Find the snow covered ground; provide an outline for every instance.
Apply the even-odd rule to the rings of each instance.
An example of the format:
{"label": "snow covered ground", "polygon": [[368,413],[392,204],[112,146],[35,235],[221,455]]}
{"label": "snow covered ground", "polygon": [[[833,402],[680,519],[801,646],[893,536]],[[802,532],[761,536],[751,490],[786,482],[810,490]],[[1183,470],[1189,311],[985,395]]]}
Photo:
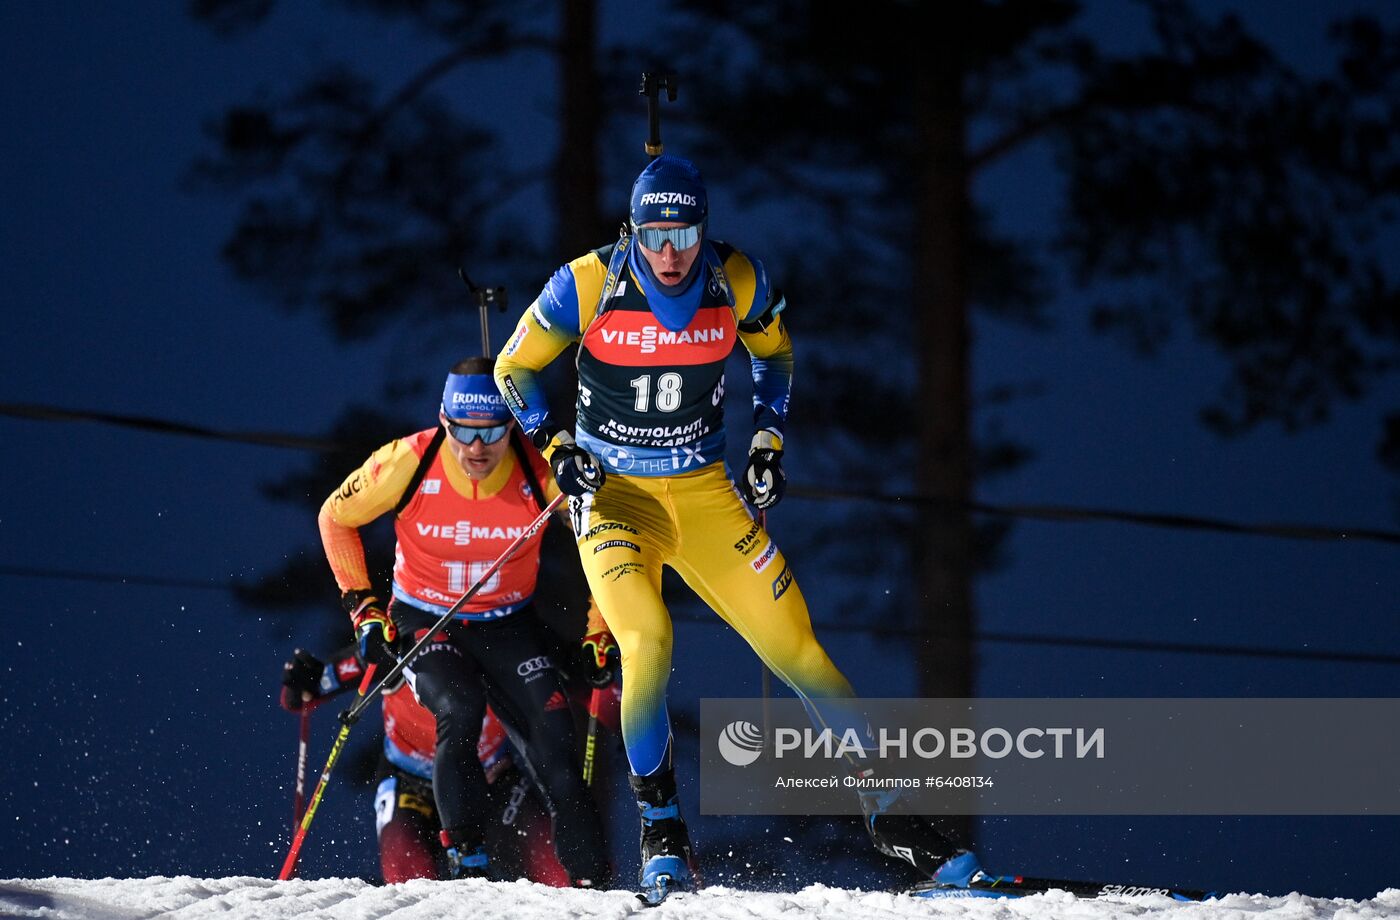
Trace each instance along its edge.
{"label": "snow covered ground", "polygon": [[675,895],[655,911],[642,908],[630,893],[562,890],[525,882],[504,883],[470,880],[455,882],[418,881],[396,886],[375,887],[358,880],[331,879],[282,882],[250,877],[211,879],[160,878],[83,880],[58,878],[0,881],[0,917],[44,918],[48,920],[132,920],[157,917],[181,920],[200,918],[339,918],[361,920],[393,916],[394,920],[456,920],[594,918],[607,920],[637,915],[648,920],[738,920],[832,918],[859,920],[905,920],[909,918],[967,918],[971,920],[1107,920],[1112,917],[1157,920],[1364,920],[1400,917],[1400,889],[1389,889],[1365,901],[1290,896],[1234,895],[1201,904],[1182,904],[1157,896],[1086,901],[1058,892],[1015,900],[976,899],[931,901],[882,892],[858,892],[815,885],[794,893],[767,893],[712,887],[695,894]]}

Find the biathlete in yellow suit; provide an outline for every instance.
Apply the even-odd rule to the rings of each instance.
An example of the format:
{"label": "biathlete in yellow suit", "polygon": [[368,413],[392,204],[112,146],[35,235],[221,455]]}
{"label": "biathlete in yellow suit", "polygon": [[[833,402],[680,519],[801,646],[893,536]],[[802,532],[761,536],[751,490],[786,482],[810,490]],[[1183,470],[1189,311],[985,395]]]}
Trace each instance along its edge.
{"label": "biathlete in yellow suit", "polygon": [[[521,319],[495,364],[496,382],[519,423],[549,461],[561,489],[568,494],[579,551],[594,598],[621,651],[623,682],[620,722],[642,819],[642,886],[651,892],[690,885],[690,842],[677,800],[666,697],[672,650],[672,625],[660,591],[663,565],[672,567],[815,712],[812,701],[853,698],[855,692],[813,635],[806,603],[783,554],[746,507],[725,469],[723,407],[725,361],[738,341],[751,353],[755,426],[746,469],[737,486],[756,508],[772,507],[784,493],[781,459],[793,364],[783,300],[760,262],[707,235],[707,194],[698,170],[685,159],[662,155],[634,182],[629,231],[618,242],[575,259],[557,271]],[[975,873],[977,860],[914,816],[889,814],[882,799],[870,798],[866,825],[881,850],[906,860],[943,882]],[[578,343],[577,428],[574,436],[553,420],[536,375],[571,343]]]}

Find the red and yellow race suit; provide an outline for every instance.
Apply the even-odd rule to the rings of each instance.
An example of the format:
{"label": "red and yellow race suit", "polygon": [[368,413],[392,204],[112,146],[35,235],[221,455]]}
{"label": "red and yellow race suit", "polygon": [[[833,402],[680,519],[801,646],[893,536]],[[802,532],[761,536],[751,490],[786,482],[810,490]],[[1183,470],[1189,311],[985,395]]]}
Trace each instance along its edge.
{"label": "red and yellow race suit", "polygon": [[[394,519],[397,540],[392,590],[393,598],[430,613],[442,614],[473,584],[540,513],[540,506],[512,451],[506,453],[495,470],[484,480],[473,480],[445,450],[439,450],[409,503]],[[330,564],[341,591],[371,587],[358,529],[397,507],[436,431],[430,428],[381,447],[324,502],[318,521]],[[534,593],[540,560],[540,542],[529,541],[503,566],[457,615],[461,620],[485,620],[510,615],[527,605]],[[558,492],[543,458],[529,451],[536,481],[546,490],[545,504]]]}

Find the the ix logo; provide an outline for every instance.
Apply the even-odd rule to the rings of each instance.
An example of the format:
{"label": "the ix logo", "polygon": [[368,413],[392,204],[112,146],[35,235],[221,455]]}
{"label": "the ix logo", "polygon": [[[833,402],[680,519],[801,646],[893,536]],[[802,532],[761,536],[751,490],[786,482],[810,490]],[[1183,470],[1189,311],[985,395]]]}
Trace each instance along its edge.
{"label": "the ix logo", "polygon": [[739,720],[730,723],[721,733],[718,740],[719,750],[724,759],[733,766],[747,766],[759,758],[763,748],[762,734],[758,727],[747,721]]}

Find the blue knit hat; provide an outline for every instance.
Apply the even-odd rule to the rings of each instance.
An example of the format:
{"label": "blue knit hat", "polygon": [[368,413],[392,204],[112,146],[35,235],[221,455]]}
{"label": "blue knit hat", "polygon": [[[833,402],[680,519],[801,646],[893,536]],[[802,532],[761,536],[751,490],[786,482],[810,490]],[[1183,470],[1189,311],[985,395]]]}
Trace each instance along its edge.
{"label": "blue knit hat", "polygon": [[665,154],[654,159],[639,176],[632,187],[630,213],[633,226],[656,222],[672,221],[687,224],[701,224],[706,220],[708,213],[707,193],[700,172],[689,160]]}
{"label": "blue knit hat", "polygon": [[448,374],[443,393],[442,410],[448,419],[456,422],[473,421],[486,421],[504,423],[512,417],[510,411],[490,374],[454,374]]}

